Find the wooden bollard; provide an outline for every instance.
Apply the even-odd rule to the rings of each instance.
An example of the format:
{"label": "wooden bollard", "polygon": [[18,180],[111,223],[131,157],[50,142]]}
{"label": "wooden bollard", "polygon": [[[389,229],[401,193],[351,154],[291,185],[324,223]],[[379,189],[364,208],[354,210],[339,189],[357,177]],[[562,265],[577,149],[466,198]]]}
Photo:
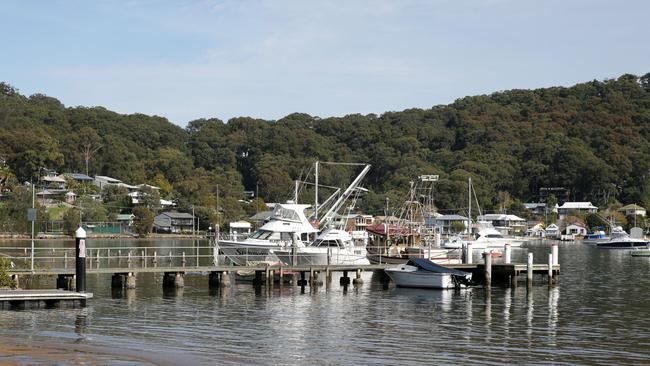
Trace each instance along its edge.
{"label": "wooden bollard", "polygon": [[343,277],[340,278],[340,285],[346,286],[350,284],[350,279],[348,276],[348,271],[343,270]]}
{"label": "wooden bollard", "polygon": [[533,278],[533,253],[528,253],[527,272],[527,286],[532,286]]}
{"label": "wooden bollard", "polygon": [[473,262],[473,258],[472,245],[471,243],[467,243],[466,250],[466,263],[468,264],[472,264]]}
{"label": "wooden bollard", "polygon": [[310,267],[310,276],[309,283],[310,281],[310,286],[314,286],[314,272],[313,268]]}
{"label": "wooden bollard", "polygon": [[484,267],[484,279],[485,287],[489,288],[491,286],[492,264],[492,250],[488,251],[490,252],[483,252],[485,266]]}
{"label": "wooden bollard", "polygon": [[361,277],[361,269],[357,269],[356,272],[356,276],[352,281],[353,285],[359,285],[363,284],[363,280]]}
{"label": "wooden bollard", "polygon": [[504,263],[509,264],[511,263],[511,253],[512,247],[511,249],[511,244],[505,244],[504,252]]}
{"label": "wooden bollard", "polygon": [[548,255],[548,282],[550,286],[553,282],[553,255],[554,254],[550,253]]}
{"label": "wooden bollard", "polygon": [[559,260],[558,245],[559,244],[555,243],[551,245],[551,250],[553,261],[553,265],[559,265]]}

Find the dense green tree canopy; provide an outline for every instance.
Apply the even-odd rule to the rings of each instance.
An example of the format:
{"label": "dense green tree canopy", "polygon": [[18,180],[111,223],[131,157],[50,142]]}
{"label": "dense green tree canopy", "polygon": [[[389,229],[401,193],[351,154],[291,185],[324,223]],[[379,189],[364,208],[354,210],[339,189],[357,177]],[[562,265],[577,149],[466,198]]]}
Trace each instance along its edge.
{"label": "dense green tree canopy", "polygon": [[[242,201],[244,190],[258,190],[266,202],[289,200],[293,194],[293,181],[303,176],[314,160],[329,161],[365,162],[374,165],[363,184],[371,190],[359,204],[369,213],[382,214],[387,196],[392,206],[403,198],[412,179],[421,174],[440,174],[436,188],[436,205],[442,210],[457,211],[467,205],[467,178],[472,177],[479,202],[485,211],[518,208],[523,201],[536,200],[540,187],[566,187],[572,200],[589,200],[602,206],[613,199],[650,205],[650,73],[643,76],[624,75],[616,79],[588,82],[569,87],[556,87],[533,90],[513,90],[458,99],[450,105],[385,113],[380,116],[355,114],[342,117],[321,118],[295,112],[275,122],[240,116],[225,123],[217,118],[191,121],[184,130],[161,117],[138,114],[121,115],[99,107],[66,107],[54,98],[42,95],[24,96],[8,84],[0,83],[0,153],[19,182],[28,181],[38,175],[40,167],[75,172],[94,174],[113,176],[131,184],[152,183],[162,185],[164,197],[177,200],[182,207],[198,207],[207,221],[232,219],[251,211]],[[323,184],[341,185],[350,173],[323,172]],[[310,192],[300,197],[307,201]]]}

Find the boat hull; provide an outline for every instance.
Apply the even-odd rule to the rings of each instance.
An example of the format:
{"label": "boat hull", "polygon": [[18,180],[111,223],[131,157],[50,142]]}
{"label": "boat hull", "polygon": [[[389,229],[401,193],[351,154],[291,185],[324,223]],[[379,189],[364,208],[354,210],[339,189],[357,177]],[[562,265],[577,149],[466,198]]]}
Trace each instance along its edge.
{"label": "boat hull", "polygon": [[298,263],[294,263],[294,257],[291,250],[274,250],[273,252],[281,262],[291,265],[366,265],[370,264],[369,260],[364,255],[360,254],[349,253],[345,251],[336,250],[332,250],[328,253],[326,250],[308,250],[308,248],[299,249],[295,256],[296,262]]}
{"label": "boat hull", "polygon": [[606,249],[629,249],[642,248],[646,248],[650,242],[646,241],[638,240],[640,241],[613,241],[599,242],[595,244],[597,248]]}
{"label": "boat hull", "polygon": [[453,280],[452,275],[447,273],[436,273],[425,271],[411,271],[403,269],[405,267],[411,267],[406,265],[395,268],[388,268],[384,270],[398,288],[399,287],[434,289],[449,289],[457,287],[457,286]]}
{"label": "boat hull", "polygon": [[231,241],[220,241],[218,245],[219,247],[219,252],[236,265],[245,266],[263,264],[273,264],[279,262],[278,257],[271,251],[274,249],[281,248],[277,245],[249,244],[250,243]]}

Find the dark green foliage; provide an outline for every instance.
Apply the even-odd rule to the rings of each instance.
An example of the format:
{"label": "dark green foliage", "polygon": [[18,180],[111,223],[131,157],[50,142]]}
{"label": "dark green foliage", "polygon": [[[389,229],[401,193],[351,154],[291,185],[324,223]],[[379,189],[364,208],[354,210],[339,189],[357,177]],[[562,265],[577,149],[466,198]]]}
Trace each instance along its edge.
{"label": "dark green foliage", "polygon": [[80,225],[81,221],[81,211],[76,208],[70,208],[63,214],[64,227],[64,231],[66,234],[74,237],[75,232]]}
{"label": "dark green foliage", "polygon": [[[467,209],[467,179],[471,177],[483,212],[504,211],[523,213],[521,202],[536,200],[540,187],[567,187],[572,201],[588,200],[603,206],[614,201],[650,204],[650,73],[640,77],[627,74],[615,79],[582,83],[569,88],[560,87],[532,90],[515,90],[462,98],[447,106],[365,115],[358,114],[324,119],[296,112],[274,122],[245,117],[234,118],[226,123],[217,119],[192,120],[184,130],[161,118],[142,115],[121,115],[102,108],[66,108],[54,98],[41,95],[24,97],[8,84],[0,84],[0,152],[19,181],[31,180],[42,167],[85,173],[87,161],[89,173],[113,176],[131,184],[159,182],[164,188],[163,197],[177,200],[183,210],[195,208],[204,222],[237,219],[253,211],[240,201],[244,190],[258,190],[266,202],[277,202],[292,198],[293,181],[300,178],[315,160],[329,161],[365,162],[374,165],[363,185],[371,190],[358,205],[368,213],[383,214],[386,196],[393,210],[403,201],[410,181],[420,174],[440,174],[440,181],[436,185],[435,204],[444,212],[457,212]],[[321,183],[340,185],[352,174],[324,172]],[[308,188],[300,201],[313,200]],[[117,212],[118,203],[109,209],[112,214]],[[217,186],[220,198],[217,212]]]}
{"label": "dark green foliage", "polygon": [[151,210],[144,206],[136,206],[133,211],[134,218],[133,223],[136,234],[140,237],[147,237],[151,233],[153,226],[154,219],[154,215]]}
{"label": "dark green foliage", "polygon": [[12,279],[6,271],[11,267],[11,262],[8,258],[0,257],[0,288],[10,288],[15,289],[17,286],[16,281]]}

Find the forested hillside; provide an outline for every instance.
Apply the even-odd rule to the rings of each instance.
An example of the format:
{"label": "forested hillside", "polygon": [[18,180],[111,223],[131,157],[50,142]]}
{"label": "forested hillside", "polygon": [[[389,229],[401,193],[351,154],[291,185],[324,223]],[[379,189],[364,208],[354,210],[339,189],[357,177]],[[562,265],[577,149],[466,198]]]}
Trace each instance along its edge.
{"label": "forested hillside", "polygon": [[[588,200],[601,205],[613,200],[650,205],[650,73],[642,77],[624,75],[616,79],[583,83],[569,88],[557,87],[533,90],[514,90],[459,99],[452,104],[376,115],[350,115],[339,118],[321,118],[295,113],[274,122],[244,117],[225,122],[215,119],[191,121],[184,129],[156,116],[116,114],[101,107],[66,107],[54,98],[42,95],[23,96],[10,85],[0,83],[0,153],[18,182],[28,181],[38,175],[40,166],[63,172],[86,172],[86,159],[89,175],[109,175],[133,184],[150,183],[163,187],[166,197],[178,199],[182,206],[214,207],[219,186],[221,205],[230,217],[243,216],[245,208],[238,201],[246,190],[255,190],[257,184],[261,198],[269,202],[290,199],[294,181],[315,160],[371,163],[373,167],[364,184],[371,192],[359,203],[368,213],[380,213],[387,195],[395,203],[406,193],[409,181],[419,174],[439,174],[441,179],[436,186],[436,205],[443,210],[465,206],[467,178],[471,176],[484,212],[508,208],[512,203],[536,199],[540,187],[567,187],[573,200]],[[322,181],[333,185],[338,177],[325,174]]]}

